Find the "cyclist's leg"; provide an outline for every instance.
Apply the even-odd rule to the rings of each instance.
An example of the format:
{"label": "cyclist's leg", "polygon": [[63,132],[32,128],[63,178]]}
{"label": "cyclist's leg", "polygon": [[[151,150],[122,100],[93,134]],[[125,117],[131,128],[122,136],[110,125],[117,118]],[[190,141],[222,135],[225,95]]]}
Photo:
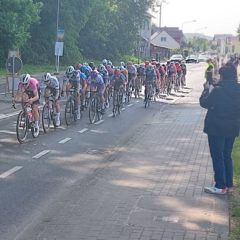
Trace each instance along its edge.
{"label": "cyclist's leg", "polygon": [[101,109],[103,113],[105,109],[105,100],[104,96],[105,88],[105,84],[104,84],[100,86],[99,85],[97,90],[98,92],[100,97]]}

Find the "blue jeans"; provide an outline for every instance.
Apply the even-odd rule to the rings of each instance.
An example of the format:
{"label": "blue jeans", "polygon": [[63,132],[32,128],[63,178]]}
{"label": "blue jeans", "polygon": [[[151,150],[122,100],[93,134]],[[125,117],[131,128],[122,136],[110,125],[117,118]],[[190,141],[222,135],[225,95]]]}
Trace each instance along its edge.
{"label": "blue jeans", "polygon": [[233,146],[235,139],[235,137],[224,137],[220,136],[208,135],[208,140],[210,152],[212,160],[214,173],[215,187],[218,188],[223,189],[226,187],[233,187],[233,163],[231,155],[232,153]]}

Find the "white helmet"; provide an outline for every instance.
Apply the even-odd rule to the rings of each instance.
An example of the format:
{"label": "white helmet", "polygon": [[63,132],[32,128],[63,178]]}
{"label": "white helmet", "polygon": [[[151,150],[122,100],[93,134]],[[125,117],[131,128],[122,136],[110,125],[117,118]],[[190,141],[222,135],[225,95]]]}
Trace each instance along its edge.
{"label": "white helmet", "polygon": [[68,66],[66,70],[66,75],[70,75],[73,74],[74,70],[75,70],[73,66]]}
{"label": "white helmet", "polygon": [[20,79],[23,84],[28,84],[28,83],[30,79],[31,78],[29,74],[25,74],[21,75],[21,78]]}
{"label": "white helmet", "polygon": [[52,76],[51,75],[50,73],[47,73],[43,75],[43,79],[45,83],[46,82],[50,80]]}
{"label": "white helmet", "polygon": [[108,60],[107,59],[103,59],[102,63],[103,65],[107,65],[108,64]]}

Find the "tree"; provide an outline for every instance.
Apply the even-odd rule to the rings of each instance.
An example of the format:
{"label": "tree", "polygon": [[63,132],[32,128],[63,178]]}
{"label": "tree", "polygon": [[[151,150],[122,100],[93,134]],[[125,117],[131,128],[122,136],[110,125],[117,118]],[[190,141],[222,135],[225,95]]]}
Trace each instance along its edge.
{"label": "tree", "polygon": [[[144,19],[146,11],[148,10],[153,2],[153,0],[93,0],[89,1],[83,0],[60,0],[59,27],[64,28],[64,55],[60,61],[65,64],[73,64],[83,60],[83,56],[89,59],[97,59],[108,58],[113,59],[125,54],[129,54],[137,43],[139,34],[139,27]],[[31,38],[29,38],[22,50],[24,61],[26,63],[42,63],[52,64],[55,62],[54,47],[56,40],[57,1],[41,0],[43,6],[40,15],[40,24],[33,23],[30,30]],[[40,1],[35,0],[36,3]]]}
{"label": "tree", "polygon": [[11,0],[13,1],[5,0],[0,0],[0,20],[1,24],[0,31],[0,45],[1,47],[0,52],[1,66],[6,58],[7,54],[10,49],[17,49],[21,48],[30,37],[29,31],[31,24],[39,22],[39,14],[42,4],[39,2],[34,4],[32,0]]}

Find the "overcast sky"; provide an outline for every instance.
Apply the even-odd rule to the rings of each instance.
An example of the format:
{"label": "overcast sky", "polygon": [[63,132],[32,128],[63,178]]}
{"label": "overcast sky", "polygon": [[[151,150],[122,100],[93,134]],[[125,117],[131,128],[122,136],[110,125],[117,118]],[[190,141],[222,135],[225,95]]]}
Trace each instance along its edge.
{"label": "overcast sky", "polygon": [[[184,33],[194,32],[201,33],[212,36],[215,34],[230,34],[237,35],[237,29],[240,23],[240,0],[174,0],[164,0],[168,3],[162,3],[162,26],[183,28]],[[159,8],[155,8],[158,12],[153,15],[157,17],[152,21],[159,26]],[[190,22],[194,20],[197,22]]]}

